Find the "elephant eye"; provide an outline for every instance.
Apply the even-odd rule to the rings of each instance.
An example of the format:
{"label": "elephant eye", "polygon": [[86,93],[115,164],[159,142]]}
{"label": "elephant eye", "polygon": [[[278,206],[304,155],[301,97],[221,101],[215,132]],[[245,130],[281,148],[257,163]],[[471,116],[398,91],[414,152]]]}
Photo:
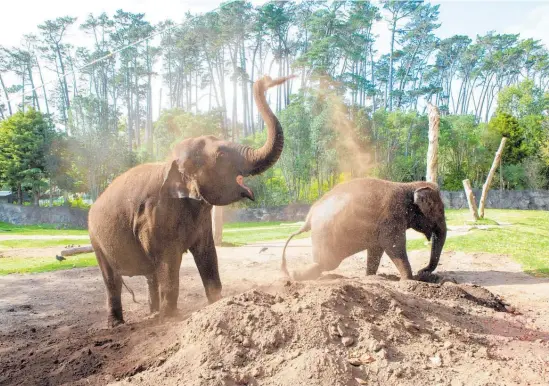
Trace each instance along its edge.
{"label": "elephant eye", "polygon": [[226,156],[226,153],[224,151],[218,150],[216,154],[216,158],[221,158]]}

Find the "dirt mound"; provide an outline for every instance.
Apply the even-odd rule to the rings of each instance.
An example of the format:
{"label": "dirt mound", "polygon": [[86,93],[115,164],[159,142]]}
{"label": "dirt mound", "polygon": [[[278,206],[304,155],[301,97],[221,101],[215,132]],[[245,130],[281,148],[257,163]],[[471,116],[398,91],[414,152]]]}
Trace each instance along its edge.
{"label": "dirt mound", "polygon": [[[472,384],[520,384],[524,382],[540,383],[543,376],[538,360],[530,357],[505,359],[494,346],[499,341],[511,340],[526,335],[532,340],[548,337],[502,318],[505,314],[493,310],[505,310],[504,303],[488,291],[477,287],[452,283],[394,282],[378,277],[363,281],[348,279],[328,280],[306,283],[287,283],[278,289],[254,290],[222,300],[195,313],[186,320],[177,324],[179,347],[159,359],[157,364],[138,369],[117,384],[157,385],[162,384],[208,385],[378,385],[393,384],[406,385],[429,384],[457,385]],[[471,384],[471,373],[476,381]]]}

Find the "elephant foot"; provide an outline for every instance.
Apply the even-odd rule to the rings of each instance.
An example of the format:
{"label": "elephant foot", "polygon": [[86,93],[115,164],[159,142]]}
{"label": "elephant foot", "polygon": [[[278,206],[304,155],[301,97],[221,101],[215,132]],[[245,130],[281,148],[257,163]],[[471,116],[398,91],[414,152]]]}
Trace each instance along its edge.
{"label": "elephant foot", "polygon": [[119,326],[125,324],[125,321],[122,319],[116,317],[110,316],[108,319],[108,327],[110,328],[114,328]]}
{"label": "elephant foot", "polygon": [[161,310],[159,314],[158,315],[160,323],[163,323],[168,320],[172,319],[176,319],[182,316],[182,314],[180,310],[176,308],[167,308],[162,310]]}
{"label": "elephant foot", "polygon": [[143,319],[147,320],[151,320],[158,319],[160,315],[159,311],[150,311],[152,312]]}
{"label": "elephant foot", "polygon": [[222,295],[221,292],[217,292],[213,293],[207,294],[207,296],[209,304],[212,304],[222,299]]}

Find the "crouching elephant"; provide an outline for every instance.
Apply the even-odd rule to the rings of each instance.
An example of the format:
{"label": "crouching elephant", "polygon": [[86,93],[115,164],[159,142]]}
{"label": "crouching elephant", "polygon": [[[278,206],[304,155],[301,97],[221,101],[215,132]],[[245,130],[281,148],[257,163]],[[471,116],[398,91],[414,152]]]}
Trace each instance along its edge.
{"label": "crouching elephant", "polygon": [[[322,272],[336,269],[343,259],[363,250],[367,249],[367,275],[376,275],[384,251],[389,256],[397,268],[402,279],[412,279],[412,273],[406,250],[406,229],[411,228],[422,233],[432,241],[430,263],[419,272],[431,272],[436,269],[446,237],[447,232],[443,202],[436,184],[424,182],[398,183],[370,178],[360,178],[338,185],[324,196],[312,206],[301,229],[290,236],[285,244],[282,257],[282,271],[295,280],[310,280],[318,278]],[[289,242],[294,236],[310,230],[312,240],[312,252],[315,263],[303,271],[288,274],[285,252]]]}
{"label": "crouching elephant", "polygon": [[220,299],[222,287],[219,275],[217,257],[212,234],[211,205],[227,205],[243,198],[254,199],[254,193],[244,184],[243,177],[260,174],[276,163],[283,149],[284,137],[280,123],[267,104],[265,94],[266,89],[284,83],[288,78],[273,79],[265,76],[254,84],[254,99],[260,113],[266,124],[268,133],[266,143],[258,149],[207,136],[186,139],[175,146],[172,160],[166,163],[144,164],[133,168],[116,178],[91,207],[89,214],[89,233],[107,291],[108,323],[111,327],[124,323],[121,300],[122,276],[145,275],[148,283],[150,312],[160,311],[160,317],[172,314],[176,311],[179,291],[179,272],[183,253],[188,250],[192,253],[210,303]]}

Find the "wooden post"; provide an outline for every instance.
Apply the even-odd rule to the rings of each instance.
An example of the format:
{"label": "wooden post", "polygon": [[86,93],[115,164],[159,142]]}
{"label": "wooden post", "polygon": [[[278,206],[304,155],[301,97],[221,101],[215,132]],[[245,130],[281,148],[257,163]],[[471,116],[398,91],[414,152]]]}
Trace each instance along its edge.
{"label": "wooden post", "polygon": [[439,134],[440,114],[440,110],[434,105],[427,101],[427,105],[429,109],[429,130],[428,139],[429,139],[427,155],[427,162],[426,181],[430,182],[437,183],[438,159],[438,140]]}
{"label": "wooden post", "polygon": [[472,190],[469,179],[466,179],[462,181],[466,196],[468,203],[469,208],[473,217],[475,221],[479,219],[479,216],[477,210],[476,202],[473,191]]}
{"label": "wooden post", "polygon": [[507,138],[503,137],[501,141],[500,145],[495,155],[492,165],[485,183],[483,186],[482,193],[479,204],[479,214],[480,218],[484,218],[485,200],[486,202],[487,194],[489,189],[494,175],[500,162],[502,154]]}
{"label": "wooden post", "polygon": [[223,220],[223,207],[217,206],[213,206],[212,211],[212,227],[214,243],[217,247],[222,244]]}

